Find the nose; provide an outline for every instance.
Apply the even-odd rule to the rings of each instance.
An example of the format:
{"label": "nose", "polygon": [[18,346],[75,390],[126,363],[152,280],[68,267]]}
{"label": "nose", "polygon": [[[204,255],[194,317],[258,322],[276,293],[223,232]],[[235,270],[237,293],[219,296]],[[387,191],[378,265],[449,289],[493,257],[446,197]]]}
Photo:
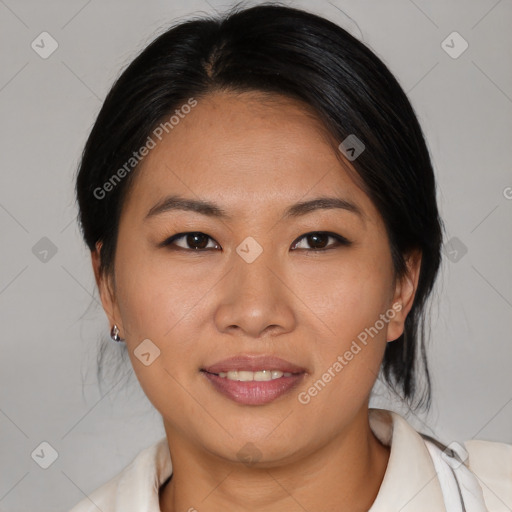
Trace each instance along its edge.
{"label": "nose", "polygon": [[246,261],[235,252],[233,266],[222,286],[215,314],[215,321],[217,328],[220,332],[243,335],[254,338],[276,335],[292,331],[295,327],[296,319],[293,308],[293,291],[276,259],[269,250],[264,250],[251,264]]}

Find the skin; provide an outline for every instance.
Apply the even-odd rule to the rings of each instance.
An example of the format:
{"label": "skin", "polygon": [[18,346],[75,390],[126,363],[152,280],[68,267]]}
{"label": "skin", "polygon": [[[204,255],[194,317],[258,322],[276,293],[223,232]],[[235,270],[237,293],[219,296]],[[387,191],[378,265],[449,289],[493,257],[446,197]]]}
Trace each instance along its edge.
{"label": "skin", "polygon": [[[409,274],[396,280],[383,220],[365,193],[357,186],[324,126],[297,102],[278,96],[264,98],[257,93],[217,92],[204,97],[146,157],[122,208],[115,262],[115,281],[99,274],[99,244],[91,256],[101,299],[111,325],[116,323],[127,344],[134,371],[148,398],[162,416],[173,465],[173,478],[159,490],[162,512],[239,510],[263,512],[317,510],[333,512],[367,510],[375,500],[387,466],[390,451],[371,432],[368,417],[369,395],[379,370],[386,344],[400,336],[417,287],[421,255],[411,254],[408,259]],[[199,369],[238,353],[276,355],[308,369],[299,387],[267,405],[240,405],[219,394]],[[396,302],[403,308],[306,406],[297,397],[319,379],[365,328],[370,326]],[[149,209],[168,193],[214,201],[234,217],[224,220],[189,211],[171,211],[143,220]],[[280,220],[286,206],[320,196],[345,198],[357,204],[365,217],[340,209],[315,210],[301,217]],[[175,233],[205,232],[208,249],[194,250],[185,237],[175,241],[175,249],[157,245]],[[350,246],[338,245],[332,237],[319,240],[331,249],[321,252],[302,235],[320,231],[334,232],[353,242]],[[160,356],[149,366],[142,365],[133,351],[147,337],[160,349]],[[235,250],[250,235],[264,250],[250,265]],[[258,464],[242,463],[236,454],[250,441],[261,454]]]}

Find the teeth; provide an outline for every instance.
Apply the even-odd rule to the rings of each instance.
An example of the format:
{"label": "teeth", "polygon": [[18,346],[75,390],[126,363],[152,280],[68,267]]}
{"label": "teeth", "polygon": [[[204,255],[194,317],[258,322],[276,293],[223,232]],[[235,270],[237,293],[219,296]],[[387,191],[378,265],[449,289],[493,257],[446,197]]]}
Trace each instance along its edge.
{"label": "teeth", "polygon": [[230,380],[241,381],[265,381],[274,380],[283,377],[289,377],[293,374],[289,372],[284,372],[277,370],[263,370],[254,372],[250,371],[239,371],[235,370],[235,371],[224,372],[220,372],[218,375],[223,378],[226,378]]}

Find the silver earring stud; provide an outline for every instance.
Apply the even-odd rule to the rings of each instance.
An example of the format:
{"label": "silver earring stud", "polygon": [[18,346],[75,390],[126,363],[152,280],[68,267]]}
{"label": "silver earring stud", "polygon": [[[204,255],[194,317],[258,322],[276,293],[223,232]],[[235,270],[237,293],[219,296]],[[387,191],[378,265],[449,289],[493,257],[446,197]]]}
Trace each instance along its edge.
{"label": "silver earring stud", "polygon": [[120,342],[124,341],[121,337],[120,339],[119,332],[120,332],[116,324],[114,324],[111,330],[110,336],[113,341]]}

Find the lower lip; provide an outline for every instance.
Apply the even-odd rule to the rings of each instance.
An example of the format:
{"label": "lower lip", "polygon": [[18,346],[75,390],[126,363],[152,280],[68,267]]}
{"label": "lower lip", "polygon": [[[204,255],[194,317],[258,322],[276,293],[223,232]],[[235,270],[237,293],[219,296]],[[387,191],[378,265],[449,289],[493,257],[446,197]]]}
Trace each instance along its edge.
{"label": "lower lip", "polygon": [[221,377],[215,374],[201,371],[213,385],[217,391],[235,402],[248,405],[262,405],[271,402],[289,392],[298,385],[304,376],[304,373],[297,374],[268,381],[236,381]]}

